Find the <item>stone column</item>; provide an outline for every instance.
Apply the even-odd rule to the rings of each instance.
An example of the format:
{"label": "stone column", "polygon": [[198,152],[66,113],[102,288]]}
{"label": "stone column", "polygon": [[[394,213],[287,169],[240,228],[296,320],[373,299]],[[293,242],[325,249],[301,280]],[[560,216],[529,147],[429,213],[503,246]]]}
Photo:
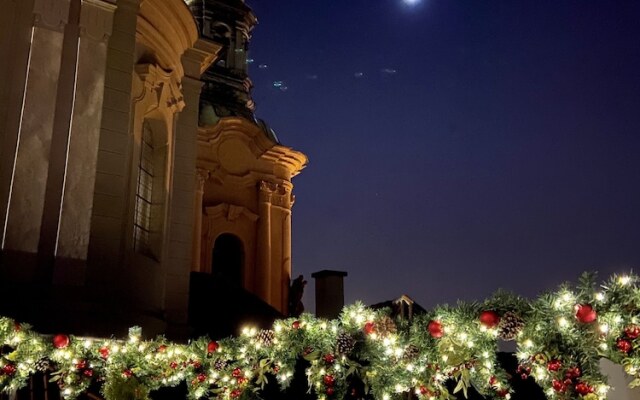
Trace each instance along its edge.
{"label": "stone column", "polygon": [[292,269],[291,254],[291,210],[289,209],[286,213],[283,220],[283,254],[284,256],[282,264],[282,282],[280,283],[282,295],[282,309],[286,311],[288,309],[289,293],[289,287],[291,283],[291,273]]}
{"label": "stone column", "polygon": [[[31,31],[28,65],[24,72],[26,81],[19,96],[21,104],[19,119],[4,132],[6,138],[15,138],[15,150],[8,156],[12,164],[8,165],[10,173],[9,188],[2,229],[2,248],[16,254],[35,254],[38,248],[49,164],[49,155],[53,130],[56,102],[51,100],[56,98],[63,41],[63,33],[69,13],[69,0],[36,0],[33,5],[33,27]],[[30,280],[35,270],[35,256],[29,259],[22,257],[20,269],[13,268],[9,270],[20,274],[21,279]],[[19,262],[10,258],[8,262]],[[7,156],[3,151],[3,157]]]}
{"label": "stone column", "polygon": [[274,184],[262,180],[259,184],[258,224],[257,241],[257,264],[255,280],[256,292],[264,301],[271,303],[271,201],[273,193],[276,188]]}
{"label": "stone column", "polygon": [[291,208],[292,204],[291,185],[284,182],[277,186],[277,190],[272,199],[272,211],[277,210],[277,217],[278,229],[272,226],[272,235],[274,239],[274,243],[280,243],[280,247],[273,252],[272,257],[272,294],[274,307],[278,308],[286,314],[288,306],[288,292],[291,276]]}
{"label": "stone column", "polygon": [[100,0],[83,0],[80,13],[79,30],[79,37],[77,45],[76,88],[74,105],[67,137],[65,174],[62,184],[62,197],[58,199],[59,217],[54,253],[57,260],[54,269],[54,283],[77,284],[84,282],[84,271],[89,242],[95,182],[95,178],[102,111],[106,62],[107,58],[107,44],[111,31],[115,6]]}
{"label": "stone column", "polygon": [[198,125],[199,97],[203,83],[199,80],[200,76],[213,60],[218,49],[207,42],[199,40],[192,47],[186,50],[181,59],[185,74],[181,81],[182,102],[184,106],[176,116],[173,166],[170,171],[172,175],[171,198],[169,206],[168,248],[166,260],[166,276],[164,305],[168,327],[167,335],[175,337],[184,337],[188,334],[186,325],[188,316],[189,284],[190,273],[193,267],[194,197],[196,181],[197,139]]}
{"label": "stone column", "polygon": [[193,245],[192,250],[192,271],[197,272],[203,272],[201,268],[201,251],[202,233],[203,211],[203,205],[204,185],[209,176],[209,170],[198,168],[196,172],[196,183],[194,213]]}

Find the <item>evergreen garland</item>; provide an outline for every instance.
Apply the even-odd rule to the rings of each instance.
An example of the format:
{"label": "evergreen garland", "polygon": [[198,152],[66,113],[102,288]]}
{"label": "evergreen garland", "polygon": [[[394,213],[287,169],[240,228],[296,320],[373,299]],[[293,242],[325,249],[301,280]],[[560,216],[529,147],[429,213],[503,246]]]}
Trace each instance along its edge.
{"label": "evergreen garland", "polygon": [[[585,274],[575,288],[565,283],[557,292],[544,294],[532,302],[502,291],[483,302],[438,307],[425,315],[418,316],[409,324],[391,319],[388,310],[372,310],[359,303],[345,308],[337,320],[325,320],[308,315],[276,321],[272,330],[264,331],[248,328],[238,337],[215,341],[203,337],[186,344],[170,343],[162,337],[143,341],[139,328],[131,328],[127,340],[91,339],[65,335],[45,336],[8,318],[0,317],[0,390],[10,392],[25,386],[30,376],[39,370],[49,369],[66,399],[73,399],[98,381],[107,400],[126,399],[147,399],[151,391],[186,382],[190,398],[246,399],[259,392],[269,380],[274,379],[285,389],[292,380],[297,361],[302,357],[308,362],[307,375],[310,389],[322,400],[340,399],[350,390],[355,377],[364,384],[364,393],[381,400],[400,399],[402,394],[412,390],[421,399],[450,399],[453,391],[465,393],[472,387],[485,397],[509,399],[511,391],[507,374],[500,368],[496,356],[499,338],[506,326],[514,329],[507,338],[516,336],[518,371],[522,378],[532,377],[544,390],[549,399],[605,399],[609,388],[599,369],[600,358],[606,358],[620,365],[633,380],[631,386],[640,386],[640,280],[634,275],[615,275],[598,288],[592,275]],[[454,390],[447,390],[452,381]]]}

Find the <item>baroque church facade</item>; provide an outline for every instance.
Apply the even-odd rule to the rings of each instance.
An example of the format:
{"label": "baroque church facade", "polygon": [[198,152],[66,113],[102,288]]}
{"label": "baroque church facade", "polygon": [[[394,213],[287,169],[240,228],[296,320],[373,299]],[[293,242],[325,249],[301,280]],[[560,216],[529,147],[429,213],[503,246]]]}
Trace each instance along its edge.
{"label": "baroque church facade", "polygon": [[176,338],[189,336],[189,301],[194,277],[206,277],[220,285],[242,289],[285,316],[288,312],[288,294],[291,276],[291,212],[294,201],[292,179],[307,165],[306,155],[282,145],[267,124],[255,118],[247,65],[248,42],[257,20],[250,8],[240,0],[8,0],[0,17],[0,131],[0,289],[5,297],[0,303],[0,314],[33,323],[43,332],[64,330],[80,334],[104,335],[124,333],[129,326],[140,325],[148,335],[163,333]]}

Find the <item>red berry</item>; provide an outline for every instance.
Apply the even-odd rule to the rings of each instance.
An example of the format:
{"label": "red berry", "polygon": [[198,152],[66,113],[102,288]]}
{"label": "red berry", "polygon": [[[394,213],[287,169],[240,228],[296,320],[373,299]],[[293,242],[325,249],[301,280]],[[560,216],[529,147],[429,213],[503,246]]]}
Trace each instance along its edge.
{"label": "red berry", "polygon": [[431,320],[428,324],[427,328],[431,336],[435,338],[441,338],[444,334],[444,330],[441,322],[439,321]]}
{"label": "red berry", "polygon": [[98,350],[102,358],[105,359],[109,357],[110,351],[108,347],[104,346]]}
{"label": "red berry", "polygon": [[547,365],[547,369],[550,371],[555,371],[553,372],[559,371],[562,366],[562,364],[560,360],[555,359],[550,361],[549,362]]}
{"label": "red berry", "polygon": [[242,370],[239,368],[235,368],[232,372],[232,376],[237,378],[238,377],[242,376]]}
{"label": "red berry", "polygon": [[323,379],[324,384],[327,386],[333,386],[335,382],[335,380],[333,376],[331,375],[325,375]]}
{"label": "red berry", "polygon": [[323,358],[326,363],[329,364],[333,364],[335,361],[335,356],[332,354],[325,354]]}
{"label": "red berry", "polygon": [[629,341],[625,339],[618,339],[616,343],[616,348],[620,351],[624,353],[629,353],[632,349],[632,343]]}
{"label": "red berry", "polygon": [[76,363],[76,368],[79,369],[85,369],[86,367],[86,362],[85,360],[81,360]]}
{"label": "red berry", "polygon": [[92,377],[93,375],[93,370],[91,369],[86,369],[83,371],[83,375],[87,377]]}
{"label": "red berry", "polygon": [[568,368],[566,375],[567,374],[569,378],[573,379],[577,378],[581,376],[581,371],[578,367]]}
{"label": "red berry", "polygon": [[597,318],[597,314],[591,305],[587,304],[580,304],[575,306],[576,312],[575,317],[579,322],[584,323],[590,323],[594,322]]}
{"label": "red berry", "polygon": [[295,329],[300,329],[301,325],[301,322],[298,320],[297,320],[292,323],[292,328]]}
{"label": "red berry", "polygon": [[479,318],[481,324],[488,328],[492,328],[498,325],[500,320],[500,318],[497,312],[490,310],[489,310],[481,312]]}
{"label": "red berry", "polygon": [[14,364],[6,364],[2,369],[2,373],[8,376],[12,376],[15,374],[16,370],[16,368]]}
{"label": "red berry", "polygon": [[62,334],[58,334],[53,337],[52,341],[55,348],[60,349],[68,347],[70,343],[70,339],[69,336]]}
{"label": "red berry", "polygon": [[593,388],[587,384],[583,382],[579,382],[575,387],[576,391],[581,395],[585,395],[593,392]]}
{"label": "red berry", "polygon": [[172,361],[173,362],[170,362],[169,366],[171,367],[169,368],[176,369],[178,367],[178,363],[174,361]]}
{"label": "red berry", "polygon": [[236,398],[240,396],[242,393],[243,392],[239,389],[235,389],[230,393],[230,397],[232,398]]}
{"label": "red berry", "polygon": [[375,323],[373,322],[367,322],[364,327],[363,329],[365,333],[365,334],[369,335],[373,333],[375,333],[376,329]]}
{"label": "red berry", "polygon": [[640,327],[636,325],[632,325],[625,328],[625,332],[626,336],[630,339],[635,339],[639,337],[640,335]]}
{"label": "red berry", "polygon": [[203,382],[205,381],[207,377],[206,374],[202,373],[201,373],[197,375],[197,379],[199,382]]}
{"label": "red berry", "polygon": [[219,344],[215,341],[210,341],[207,346],[207,352],[210,354],[216,352],[219,347]]}
{"label": "red berry", "polygon": [[555,391],[560,392],[564,392],[566,389],[565,383],[563,381],[557,380],[554,379],[552,382],[552,386]]}
{"label": "red berry", "polygon": [[326,390],[327,395],[332,396],[335,392],[334,388],[332,387],[328,387]]}

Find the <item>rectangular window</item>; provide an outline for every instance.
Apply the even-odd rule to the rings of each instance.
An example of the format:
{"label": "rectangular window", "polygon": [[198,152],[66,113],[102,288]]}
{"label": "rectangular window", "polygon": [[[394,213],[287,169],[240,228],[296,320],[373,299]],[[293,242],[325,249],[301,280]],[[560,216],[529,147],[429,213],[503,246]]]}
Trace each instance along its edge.
{"label": "rectangular window", "polygon": [[140,162],[139,162],[135,209],[134,230],[134,240],[135,250],[141,253],[150,254],[151,215],[153,190],[153,181],[154,177],[153,164],[154,150],[151,130],[145,122],[143,129],[141,144]]}

